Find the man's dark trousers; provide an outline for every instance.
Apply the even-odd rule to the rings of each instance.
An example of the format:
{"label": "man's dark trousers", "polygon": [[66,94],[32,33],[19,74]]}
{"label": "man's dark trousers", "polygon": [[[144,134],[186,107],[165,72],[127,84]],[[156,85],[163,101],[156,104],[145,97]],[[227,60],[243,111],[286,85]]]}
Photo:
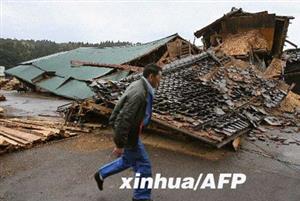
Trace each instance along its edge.
{"label": "man's dark trousers", "polygon": [[[102,177],[104,179],[109,176],[120,172],[130,167],[132,167],[135,173],[140,173],[140,178],[143,178],[152,177],[151,164],[147,153],[144,146],[141,141],[139,138],[137,146],[134,148],[125,148],[123,153],[121,157],[120,157],[114,161],[100,168],[99,173]],[[142,188],[134,189],[134,193],[133,198],[138,200],[141,199],[147,199],[151,200],[151,189],[149,189],[146,184],[146,188],[140,189]],[[133,184],[131,184],[131,187],[133,187]]]}

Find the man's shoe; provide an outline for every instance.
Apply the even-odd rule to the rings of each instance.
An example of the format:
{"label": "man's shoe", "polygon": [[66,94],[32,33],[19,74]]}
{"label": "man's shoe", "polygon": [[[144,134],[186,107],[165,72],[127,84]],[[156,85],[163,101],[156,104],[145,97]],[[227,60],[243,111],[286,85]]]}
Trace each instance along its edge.
{"label": "man's shoe", "polygon": [[95,179],[99,190],[102,191],[103,189],[103,183],[104,181],[100,179],[100,176],[98,172],[97,171],[94,175],[94,177]]}

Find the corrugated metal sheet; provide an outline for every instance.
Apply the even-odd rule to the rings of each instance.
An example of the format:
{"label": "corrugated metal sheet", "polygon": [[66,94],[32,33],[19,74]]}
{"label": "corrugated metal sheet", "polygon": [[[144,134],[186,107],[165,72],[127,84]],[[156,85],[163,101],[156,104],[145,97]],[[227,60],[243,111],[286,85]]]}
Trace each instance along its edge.
{"label": "corrugated metal sheet", "polygon": [[40,70],[41,69],[35,67],[31,65],[22,65],[15,67],[6,71],[5,72],[20,78],[23,80],[28,82],[32,84],[32,79],[33,79],[43,74],[46,71]]}
{"label": "corrugated metal sheet", "polygon": [[73,99],[84,99],[93,96],[94,94],[86,82],[82,81],[79,81],[69,77],[70,78],[66,78],[55,76],[53,77],[36,83],[36,87],[37,86],[45,90],[53,93],[57,95],[62,96]]}
{"label": "corrugated metal sheet", "polygon": [[59,76],[54,76],[54,77],[47,79],[44,80],[37,83],[36,82],[36,86],[37,86],[50,92],[53,91],[54,91],[69,78],[57,77]]}
{"label": "corrugated metal sheet", "polygon": [[[102,77],[107,80],[112,80],[117,81],[125,77],[129,74],[128,72],[116,71],[112,68],[102,67],[94,67],[90,66],[72,67],[71,64],[71,60],[75,60],[84,61],[107,64],[123,64],[138,58],[155,50],[179,35],[175,34],[165,38],[144,44],[132,46],[116,47],[107,48],[85,47],[80,48],[66,52],[62,52],[28,61],[21,63],[24,65],[17,66],[4,72],[10,75],[15,76],[23,80],[35,85],[43,89],[58,95],[74,99],[84,99],[90,97],[94,94],[91,90],[86,81],[89,81],[93,79]],[[31,80],[41,75],[46,72],[55,72],[55,76],[35,83]]]}
{"label": "corrugated metal sheet", "polygon": [[115,69],[110,68],[98,67],[82,66],[84,67],[69,68],[63,69],[58,69],[56,72],[56,74],[61,76],[68,77],[72,77],[75,79],[86,81],[91,80],[94,78],[100,77],[105,75],[113,71]]}
{"label": "corrugated metal sheet", "polygon": [[67,97],[74,99],[85,99],[90,97],[94,95],[93,91],[91,89],[86,82],[84,82],[72,79],[73,80],[70,80],[60,87],[54,91],[55,94]]}
{"label": "corrugated metal sheet", "polygon": [[69,51],[63,51],[65,52],[60,52],[53,54],[42,57],[41,57],[27,61],[20,63],[23,64],[31,64],[37,61],[46,59],[57,56],[63,54],[67,53]]}

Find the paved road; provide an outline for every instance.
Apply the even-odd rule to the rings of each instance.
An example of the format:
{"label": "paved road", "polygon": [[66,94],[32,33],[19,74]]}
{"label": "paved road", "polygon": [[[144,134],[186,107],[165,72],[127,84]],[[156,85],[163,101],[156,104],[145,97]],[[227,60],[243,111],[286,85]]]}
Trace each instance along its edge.
{"label": "paved road", "polygon": [[[37,147],[24,151],[7,154],[0,156],[0,200],[11,201],[41,201],[45,200],[66,201],[122,201],[131,200],[131,190],[118,190],[121,183],[121,176],[131,176],[132,172],[128,170],[111,177],[105,181],[103,192],[99,192],[93,179],[93,175],[99,166],[111,160],[109,156],[112,146],[108,138],[100,134],[89,134]],[[283,163],[260,154],[257,145],[245,142],[242,150],[237,153],[233,152],[228,149],[218,150],[207,148],[197,143],[190,143],[186,149],[187,143],[180,144],[158,137],[148,137],[143,141],[146,141],[146,146],[153,164],[153,171],[167,177],[195,177],[202,173],[213,173],[217,175],[222,172],[231,173],[243,173],[247,175],[247,182],[234,190],[226,188],[222,190],[153,190],[153,200],[158,201],[194,201],[198,200],[213,201],[235,200],[268,201],[300,201],[300,168],[296,165]],[[192,152],[198,152],[191,156]]]}
{"label": "paved road", "polygon": [[56,111],[57,107],[66,104],[71,101],[62,98],[49,95],[47,96],[45,93],[41,94],[33,92],[19,93],[16,91],[8,91],[0,90],[0,94],[2,94],[6,97],[6,101],[0,101],[0,107],[4,107],[5,111],[4,115],[7,116],[31,117],[36,116],[60,116]]}

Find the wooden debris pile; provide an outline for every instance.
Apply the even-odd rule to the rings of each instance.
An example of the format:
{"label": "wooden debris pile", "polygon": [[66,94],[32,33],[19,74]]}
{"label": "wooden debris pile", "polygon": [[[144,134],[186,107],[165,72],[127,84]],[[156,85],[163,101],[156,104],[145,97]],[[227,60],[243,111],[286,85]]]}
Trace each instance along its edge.
{"label": "wooden debris pile", "polygon": [[252,30],[246,32],[235,34],[229,34],[224,40],[222,44],[221,44],[219,48],[227,55],[234,56],[245,55],[249,55],[252,51],[256,51],[258,50],[263,51],[267,51],[268,47],[268,44],[266,40],[262,34],[257,30]]}
{"label": "wooden debris pile", "polygon": [[9,118],[5,119],[1,118],[0,121],[0,153],[6,152],[19,149],[29,148],[39,143],[43,143],[55,139],[59,139],[74,136],[80,133],[89,133],[91,129],[64,125],[62,122],[53,121],[37,120],[26,119],[14,118]]}
{"label": "wooden debris pile", "polygon": [[1,78],[0,81],[0,89],[7,90],[16,90],[20,87],[21,83],[15,78],[9,79],[5,78]]}

